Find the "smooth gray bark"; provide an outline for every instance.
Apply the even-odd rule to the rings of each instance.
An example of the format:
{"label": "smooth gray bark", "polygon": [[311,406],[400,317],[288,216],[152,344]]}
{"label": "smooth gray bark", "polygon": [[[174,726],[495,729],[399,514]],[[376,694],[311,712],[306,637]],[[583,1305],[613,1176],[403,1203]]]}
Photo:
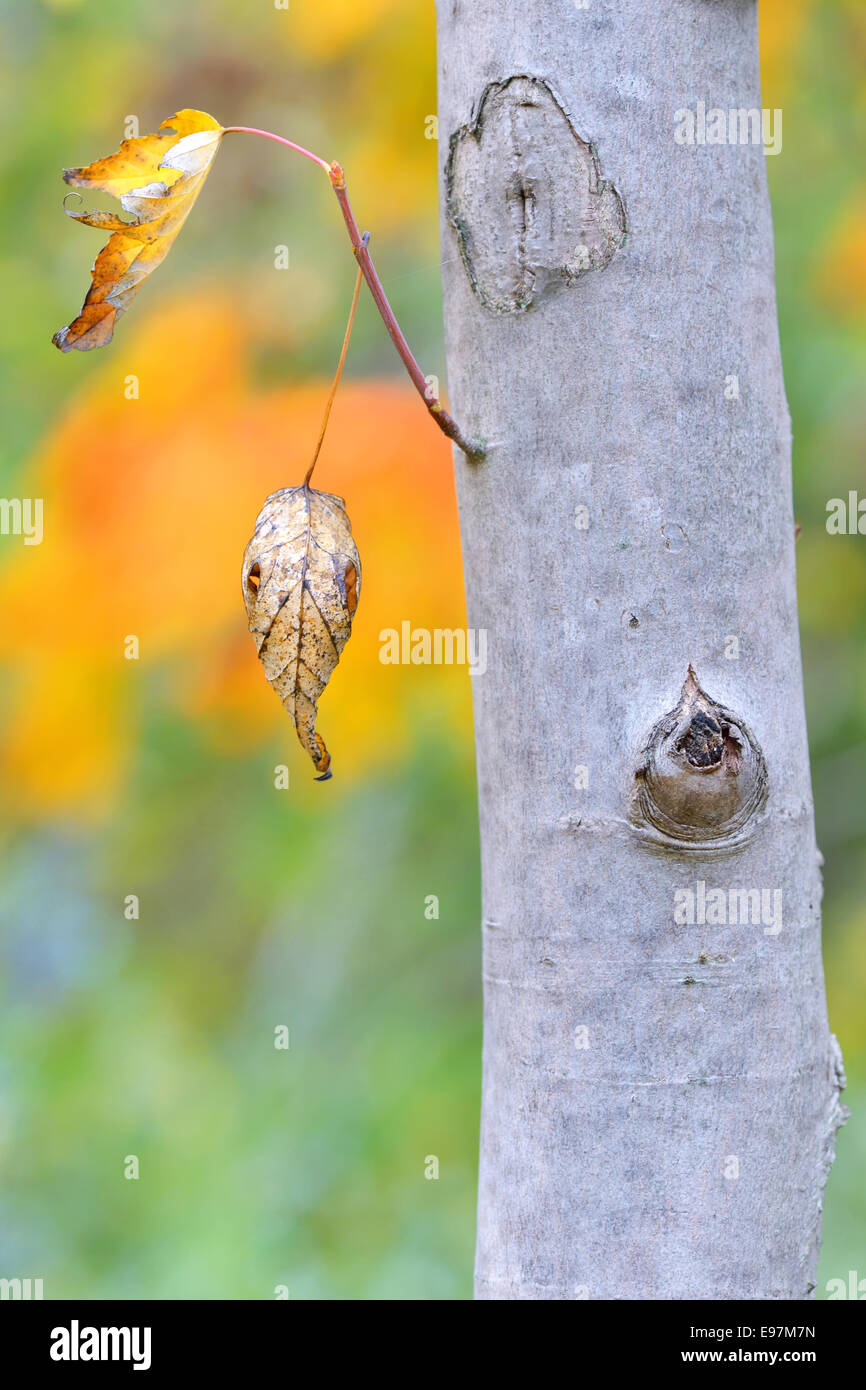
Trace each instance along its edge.
{"label": "smooth gray bark", "polygon": [[[490,445],[480,466],[455,453],[470,627],[488,629],[488,672],[473,680],[482,839],[485,1032],[476,1296],[485,1299],[805,1299],[814,1287],[823,1192],[843,1111],[841,1057],[828,1029],[820,952],[820,870],[815,844],[796,611],[790,429],[779,356],[770,211],[762,144],[677,144],[678,110],[760,108],[756,0],[587,0],[439,0],[439,108],[447,365],[452,411],[465,429]],[[703,890],[708,922],[678,923],[692,893],[697,917]]]}

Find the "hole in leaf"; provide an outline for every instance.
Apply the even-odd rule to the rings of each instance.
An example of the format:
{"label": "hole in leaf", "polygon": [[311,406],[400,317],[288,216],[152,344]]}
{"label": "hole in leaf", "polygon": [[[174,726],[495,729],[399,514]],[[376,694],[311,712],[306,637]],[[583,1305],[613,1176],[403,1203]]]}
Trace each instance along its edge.
{"label": "hole in leaf", "polygon": [[346,602],[349,615],[352,616],[357,606],[358,597],[357,588],[357,570],[353,563],[349,562],[346,567],[344,575],[344,580],[346,595]]}
{"label": "hole in leaf", "polygon": [[257,595],[259,587],[261,575],[260,566],[256,561],[250,569],[247,576],[247,588],[252,595]]}

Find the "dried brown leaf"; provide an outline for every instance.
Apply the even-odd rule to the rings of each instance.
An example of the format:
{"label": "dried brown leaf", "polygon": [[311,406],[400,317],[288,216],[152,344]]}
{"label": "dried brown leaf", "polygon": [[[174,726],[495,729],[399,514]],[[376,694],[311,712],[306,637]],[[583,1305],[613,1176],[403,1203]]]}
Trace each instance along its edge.
{"label": "dried brown leaf", "polygon": [[274,492],[264,504],[244,556],[243,589],[250,627],[267,677],[292,720],[301,743],[313,761],[322,781],[330,776],[330,755],[316,729],[317,703],[349,637],[360,590],[360,562],[343,499],[303,485]]}

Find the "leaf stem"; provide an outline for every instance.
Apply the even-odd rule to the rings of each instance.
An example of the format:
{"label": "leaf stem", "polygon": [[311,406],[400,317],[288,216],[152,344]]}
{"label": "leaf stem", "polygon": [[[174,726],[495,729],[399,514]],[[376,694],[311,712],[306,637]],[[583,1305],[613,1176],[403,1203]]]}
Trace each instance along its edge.
{"label": "leaf stem", "polygon": [[223,127],[223,133],[251,133],[275,141],[298,152],[322,167],[326,172],[330,172],[330,166],[327,161],[321,158],[304,147],[276,134],[262,129],[243,126]]}
{"label": "leaf stem", "polygon": [[480,444],[467,437],[433,391],[412,352],[391,307],[355,218],[348,196],[344,171],[337,162],[329,163],[303,147],[271,132],[251,127],[235,126],[224,128],[225,133],[251,133],[273,140],[302,154],[326,170],[338,202],[360,272],[367,284],[391,339],[412,381],[437,425],[471,460],[477,461],[483,457],[484,450]]}
{"label": "leaf stem", "polygon": [[[359,267],[356,278],[349,316],[338,364],[326,405],[320,432],[311,463],[304,479],[304,487],[308,485],[320,453],[327,428],[332,407],[339,384],[344,366],[357,308],[362,280],[362,273]],[[369,239],[369,233],[364,233],[363,244],[366,245]]]}

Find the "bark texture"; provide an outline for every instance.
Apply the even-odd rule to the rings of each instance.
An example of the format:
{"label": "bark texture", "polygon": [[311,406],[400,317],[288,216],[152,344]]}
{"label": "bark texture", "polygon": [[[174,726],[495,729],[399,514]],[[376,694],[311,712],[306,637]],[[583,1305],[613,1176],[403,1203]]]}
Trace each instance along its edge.
{"label": "bark texture", "polygon": [[841,1056],[828,1028],[820,951],[820,872],[814,834],[796,610],[790,428],[779,355],[770,210],[762,144],[677,144],[675,112],[760,107],[756,0],[587,0],[439,0],[440,141],[447,362],[452,408],[465,431],[488,441],[486,462],[473,465],[455,450],[470,627],[488,629],[488,671],[474,683],[483,866],[484,1065],[476,1294],[483,1299],[807,1299],[814,1289],[824,1187],[843,1110]]}

